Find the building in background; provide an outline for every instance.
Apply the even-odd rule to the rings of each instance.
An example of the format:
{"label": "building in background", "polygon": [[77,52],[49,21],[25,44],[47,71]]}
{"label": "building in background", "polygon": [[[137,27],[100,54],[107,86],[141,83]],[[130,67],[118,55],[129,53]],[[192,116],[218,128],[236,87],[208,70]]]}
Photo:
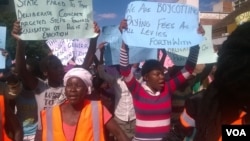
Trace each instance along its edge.
{"label": "building in background", "polygon": [[213,25],[217,23],[226,17],[229,13],[219,12],[201,12],[199,15],[200,19],[200,23],[203,25]]}
{"label": "building in background", "polygon": [[233,5],[233,3],[229,1],[221,1],[213,5],[213,10],[210,12],[201,12],[200,15],[200,21],[202,25],[213,25],[217,23],[226,17],[230,13],[234,10]]}
{"label": "building in background", "polygon": [[[203,25],[210,25],[214,26],[215,25],[221,21],[226,17],[234,10],[233,3],[230,1],[224,1],[222,0],[217,3],[213,5],[213,11],[209,12],[201,12],[200,15],[200,23]],[[218,40],[214,35],[213,31],[212,30],[212,35],[213,43],[216,49],[223,41],[227,38],[220,39]]]}
{"label": "building in background", "polygon": [[235,23],[235,18],[240,15],[247,12],[250,12],[250,0],[238,0],[233,2],[234,11],[232,12],[222,20],[215,24],[214,23],[213,30],[213,40],[215,44],[215,45],[220,46],[227,37],[227,36],[231,34],[232,30],[233,32],[237,26],[236,21]]}
{"label": "building in background", "polygon": [[244,3],[248,1],[249,0],[235,0],[234,3],[234,8],[237,9],[243,6]]}
{"label": "building in background", "polygon": [[230,13],[234,10],[233,3],[230,1],[221,1],[213,5],[213,12],[217,12]]}

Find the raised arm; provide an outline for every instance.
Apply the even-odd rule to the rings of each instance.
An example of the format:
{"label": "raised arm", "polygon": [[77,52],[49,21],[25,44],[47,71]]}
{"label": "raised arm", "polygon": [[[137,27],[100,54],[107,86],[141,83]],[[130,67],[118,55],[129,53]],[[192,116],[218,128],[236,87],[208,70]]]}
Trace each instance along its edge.
{"label": "raised arm", "polygon": [[84,61],[82,65],[82,67],[88,70],[91,65],[93,62],[94,55],[96,50],[97,42],[98,37],[100,32],[100,29],[96,22],[94,22],[94,30],[97,34],[98,32],[98,36],[95,37],[90,39],[90,45],[86,55]]}
{"label": "raised arm", "polygon": [[126,45],[123,41],[122,44],[122,46],[120,50],[120,72],[124,77],[126,82],[130,82],[132,80],[133,76],[133,74],[131,70],[131,66],[129,65],[128,54],[128,50]]}
{"label": "raised arm", "polygon": [[13,111],[11,109],[9,105],[8,100],[5,99],[5,122],[6,120],[5,128],[9,130],[8,131],[13,135],[13,141],[23,141],[23,130],[21,125]]}
{"label": "raised arm", "polygon": [[201,34],[203,37],[205,35],[205,31],[202,25],[199,23],[199,26],[197,30],[198,34]]}
{"label": "raised arm", "polygon": [[95,66],[97,66],[101,63],[100,62],[97,57],[98,56],[94,55],[94,58],[93,58]]}
{"label": "raised arm", "polygon": [[105,46],[107,43],[108,42],[103,42],[98,45],[98,49],[100,50],[100,60],[99,64],[103,64],[104,62],[104,58],[103,60],[104,56]]}
{"label": "raised arm", "polygon": [[[180,85],[182,85],[193,72],[195,68],[198,58],[199,51],[200,49],[199,45],[197,45],[190,48],[190,50],[189,55],[187,59],[186,63],[183,69],[177,73],[176,77],[173,77],[175,78],[169,80],[170,86],[171,86],[170,89],[173,93]],[[202,35],[202,37],[205,33],[205,31],[202,25],[200,23],[197,30],[197,33]]]}
{"label": "raised arm", "polygon": [[11,31],[12,36],[16,39],[17,44],[16,49],[16,69],[19,76],[22,80],[23,86],[24,84],[27,88],[32,90],[35,89],[38,84],[38,80],[35,76],[28,72],[27,67],[26,69],[25,52],[25,46],[26,46],[24,42],[19,38],[19,35],[21,32],[20,22],[18,21],[16,21],[13,26],[12,33]]}
{"label": "raised arm", "polygon": [[167,53],[165,49],[159,49],[157,50],[162,52],[162,56],[160,60],[160,62],[164,67],[165,58],[166,60]]}
{"label": "raised arm", "polygon": [[[121,75],[123,75],[125,79],[126,83],[127,82],[131,81],[133,77],[133,73],[131,71],[131,66],[129,64],[128,49],[127,45],[123,42],[122,41],[122,45],[120,49],[120,71]],[[127,20],[125,19],[123,19],[120,24],[119,29],[122,34],[122,31],[127,29]]]}
{"label": "raised arm", "polygon": [[115,76],[108,74],[110,73],[105,72],[103,63],[103,59],[105,47],[106,42],[103,42],[98,45],[98,49],[100,50],[100,60],[98,66],[97,64],[97,68],[99,76],[110,84],[111,84],[112,86],[115,81],[116,77],[113,77]]}
{"label": "raised arm", "polygon": [[185,66],[176,74],[176,76],[169,80],[169,83],[171,87],[170,88],[171,91],[173,92],[188,79],[194,70],[197,62],[199,51],[200,48],[199,45],[197,45],[190,48],[190,50],[189,55],[186,62]]}
{"label": "raised arm", "polygon": [[166,49],[158,49],[158,53],[159,52],[161,51],[162,53],[162,57],[160,58],[160,62],[164,68],[164,76],[166,81],[168,81],[170,78],[170,76],[168,72],[168,67],[167,69],[164,65],[167,55],[167,53]]}

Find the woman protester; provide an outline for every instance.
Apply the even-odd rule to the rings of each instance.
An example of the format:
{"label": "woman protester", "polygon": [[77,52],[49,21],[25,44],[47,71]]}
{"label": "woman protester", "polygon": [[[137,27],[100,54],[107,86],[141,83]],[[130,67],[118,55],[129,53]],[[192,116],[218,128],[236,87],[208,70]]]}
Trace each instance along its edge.
{"label": "woman protester", "polygon": [[81,140],[88,141],[105,141],[104,126],[113,134],[117,137],[119,141],[128,141],[127,137],[120,128],[115,121],[111,118],[112,116],[108,111],[101,103],[101,101],[95,101],[88,98],[92,91],[92,75],[86,70],[82,68],[73,68],[66,73],[64,77],[65,94],[68,100],[59,105],[55,106],[50,109],[43,110],[41,113],[42,121],[42,141],[77,141]]}
{"label": "woman protester", "polygon": [[[128,62],[128,52],[126,44],[123,43],[121,48],[120,57],[120,71],[124,78],[125,82],[129,89],[132,95],[136,115],[136,119],[135,136],[133,140],[136,141],[150,140],[151,141],[160,141],[170,132],[171,128],[170,118],[171,112],[171,97],[174,91],[182,84],[183,84],[192,73],[196,65],[198,53],[199,53],[199,45],[190,48],[190,53],[187,60],[186,64],[183,69],[176,74],[176,76],[166,81],[164,74],[164,68],[162,64],[157,60],[147,60],[142,67],[141,72],[144,82],[140,83],[136,80],[133,74],[130,70],[131,66]],[[127,28],[127,24],[126,20],[123,20],[120,25],[120,31],[121,31]]]}

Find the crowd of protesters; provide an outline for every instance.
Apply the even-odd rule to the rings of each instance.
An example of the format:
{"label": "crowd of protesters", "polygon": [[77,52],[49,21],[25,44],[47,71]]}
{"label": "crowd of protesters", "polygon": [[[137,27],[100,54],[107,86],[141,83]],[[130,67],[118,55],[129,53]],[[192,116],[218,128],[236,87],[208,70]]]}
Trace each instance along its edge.
{"label": "crowd of protesters", "polygon": [[[19,36],[21,32],[20,21],[13,23],[12,36],[17,43],[14,63],[7,66],[5,71],[0,76],[0,141],[75,141],[79,140],[94,141],[179,141],[187,139],[198,141],[218,141],[222,139],[221,130],[221,124],[234,124],[238,125],[249,124],[250,118],[248,113],[250,101],[250,96],[248,91],[250,75],[250,22],[239,25],[223,44],[218,53],[219,57],[217,62],[213,64],[197,64],[200,45],[190,47],[190,51],[185,65],[181,67],[173,66],[167,69],[163,64],[166,54],[163,48],[158,50],[164,52],[162,60],[146,60],[140,69],[138,64],[129,64],[129,54],[127,45],[123,42],[120,47],[120,64],[115,66],[118,75],[111,74],[106,71],[103,59],[106,41],[97,45],[97,40],[101,31],[97,23],[94,23],[94,31],[99,35],[91,39],[89,48],[83,64],[65,71],[60,59],[51,52],[39,62],[34,58],[25,58],[25,49],[27,45]],[[127,22],[124,18],[120,24],[119,29],[121,33],[127,29]],[[204,31],[201,24],[196,32],[203,35]],[[100,57],[96,57],[96,48],[100,50]],[[7,51],[1,51],[3,56],[9,57]],[[140,72],[140,76],[134,74]]]}

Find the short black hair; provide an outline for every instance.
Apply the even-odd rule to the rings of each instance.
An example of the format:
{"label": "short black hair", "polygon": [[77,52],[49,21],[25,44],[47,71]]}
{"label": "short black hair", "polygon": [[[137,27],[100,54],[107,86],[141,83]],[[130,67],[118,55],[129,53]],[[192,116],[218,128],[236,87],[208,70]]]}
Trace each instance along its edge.
{"label": "short black hair", "polygon": [[163,66],[159,61],[154,59],[152,59],[145,61],[145,62],[142,67],[141,71],[141,75],[144,76],[146,75],[144,74],[146,74],[153,70],[164,70],[164,67]]}
{"label": "short black hair", "polygon": [[56,56],[54,55],[49,55],[45,57],[41,60],[40,64],[40,68],[42,72],[46,72],[47,71],[49,66],[56,64],[61,63],[60,59]]}
{"label": "short black hair", "polygon": [[40,78],[44,78],[44,77],[39,65],[40,61],[39,59],[34,57],[31,57],[26,59],[26,63],[30,68],[32,70],[28,70],[32,72],[31,73],[35,75],[35,76]]}
{"label": "short black hair", "polygon": [[104,79],[101,78],[98,73],[95,75],[95,78],[94,76],[92,81],[94,89],[99,89],[103,83],[104,81],[105,83]]}

